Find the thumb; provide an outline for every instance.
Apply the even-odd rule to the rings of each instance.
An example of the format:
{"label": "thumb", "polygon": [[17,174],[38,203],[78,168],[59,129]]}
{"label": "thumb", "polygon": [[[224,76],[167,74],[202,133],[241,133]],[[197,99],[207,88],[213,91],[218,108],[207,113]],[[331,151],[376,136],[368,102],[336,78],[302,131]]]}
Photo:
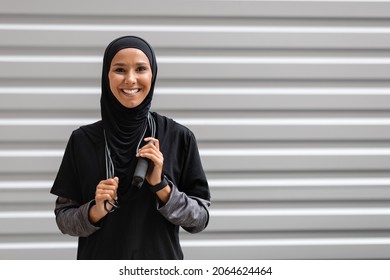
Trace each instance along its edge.
{"label": "thumb", "polygon": [[119,178],[117,177],[112,178],[118,183],[119,183]]}

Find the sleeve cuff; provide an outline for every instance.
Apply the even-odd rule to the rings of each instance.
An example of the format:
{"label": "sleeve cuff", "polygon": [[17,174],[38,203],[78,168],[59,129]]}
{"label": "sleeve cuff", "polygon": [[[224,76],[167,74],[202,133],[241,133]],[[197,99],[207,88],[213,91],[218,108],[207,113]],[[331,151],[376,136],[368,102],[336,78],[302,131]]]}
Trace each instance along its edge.
{"label": "sleeve cuff", "polygon": [[171,191],[170,196],[168,200],[164,205],[160,203],[158,197],[157,200],[157,210],[162,214],[167,217],[174,207],[175,208],[176,203],[180,200],[180,193],[176,187],[171,181],[167,181],[168,185],[171,187]]}
{"label": "sleeve cuff", "polygon": [[101,228],[102,226],[102,220],[101,220],[94,224],[91,223],[89,219],[89,212],[91,207],[96,204],[94,199],[87,203],[81,206],[82,215],[84,216],[84,220],[86,221],[86,225],[87,229],[91,231],[95,231]]}

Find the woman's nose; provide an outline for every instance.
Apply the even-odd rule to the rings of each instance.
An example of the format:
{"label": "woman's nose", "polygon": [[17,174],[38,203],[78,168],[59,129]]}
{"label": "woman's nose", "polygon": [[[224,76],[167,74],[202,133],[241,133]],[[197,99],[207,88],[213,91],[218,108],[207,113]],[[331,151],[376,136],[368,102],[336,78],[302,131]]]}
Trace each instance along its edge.
{"label": "woman's nose", "polygon": [[125,79],[125,83],[128,84],[134,84],[136,80],[136,75],[133,73],[128,73],[130,74],[126,75]]}

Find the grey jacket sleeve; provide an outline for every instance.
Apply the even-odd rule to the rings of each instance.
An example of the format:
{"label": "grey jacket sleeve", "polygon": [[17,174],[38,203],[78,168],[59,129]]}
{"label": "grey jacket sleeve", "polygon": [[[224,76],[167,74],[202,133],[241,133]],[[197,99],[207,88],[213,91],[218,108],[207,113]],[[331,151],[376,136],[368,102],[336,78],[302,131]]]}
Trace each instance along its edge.
{"label": "grey jacket sleeve", "polygon": [[159,203],[157,204],[158,210],[167,220],[176,225],[180,226],[187,231],[191,233],[196,233],[200,232],[205,229],[208,223],[209,219],[209,215],[208,208],[210,205],[209,201],[194,197],[187,196],[184,192],[180,192],[174,184],[170,181],[171,191],[170,198],[166,204],[160,207]]}
{"label": "grey jacket sleeve", "polygon": [[89,210],[93,204],[94,200],[80,206],[76,201],[62,197],[58,197],[56,201],[55,210],[56,222],[58,227],[62,233],[71,235],[72,236],[86,237],[90,235],[96,231],[100,228],[90,223],[88,216]]}

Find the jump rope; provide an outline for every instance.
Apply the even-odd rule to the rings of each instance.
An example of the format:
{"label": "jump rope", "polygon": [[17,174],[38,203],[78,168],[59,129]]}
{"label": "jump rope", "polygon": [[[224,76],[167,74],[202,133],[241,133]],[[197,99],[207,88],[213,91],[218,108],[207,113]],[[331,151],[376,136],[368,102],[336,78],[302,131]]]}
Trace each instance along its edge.
{"label": "jump rope", "polygon": [[[150,164],[150,160],[146,158],[139,157],[137,163],[133,177],[132,182],[132,186],[136,186],[137,188],[141,188],[143,184]],[[107,140],[106,134],[104,130],[105,146],[105,155],[106,175],[107,179],[110,178],[114,178],[115,174],[115,170]],[[142,142],[145,137],[148,127],[149,127],[152,138],[155,138],[156,130],[156,124],[154,119],[150,112],[148,112],[147,119],[144,130],[136,148],[136,154],[140,148]],[[106,200],[104,204],[105,210],[108,212],[112,212],[119,208],[119,204],[116,198],[113,202]],[[106,203],[111,205],[113,209],[108,210]],[[146,145],[153,144],[153,141],[149,141]]]}

